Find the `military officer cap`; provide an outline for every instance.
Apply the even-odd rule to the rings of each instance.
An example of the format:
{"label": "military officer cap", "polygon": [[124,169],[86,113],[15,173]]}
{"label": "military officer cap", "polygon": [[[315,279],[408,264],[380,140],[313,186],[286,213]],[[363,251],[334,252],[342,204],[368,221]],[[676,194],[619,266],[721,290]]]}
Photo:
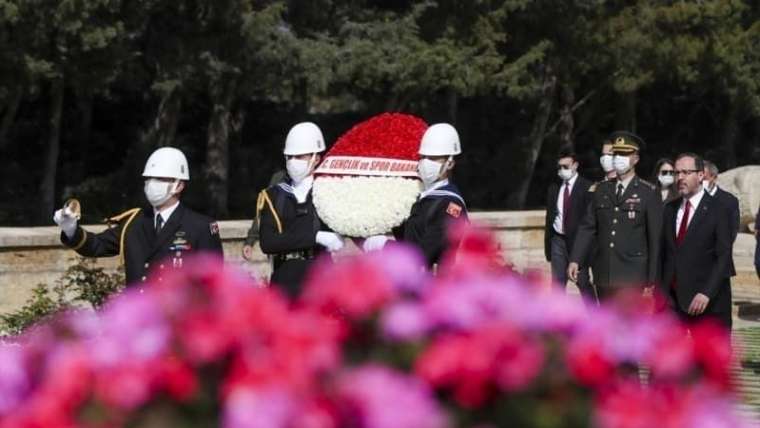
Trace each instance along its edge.
{"label": "military officer cap", "polygon": [[612,143],[612,150],[614,154],[629,155],[638,152],[644,145],[644,141],[636,134],[626,131],[615,131],[608,138]]}

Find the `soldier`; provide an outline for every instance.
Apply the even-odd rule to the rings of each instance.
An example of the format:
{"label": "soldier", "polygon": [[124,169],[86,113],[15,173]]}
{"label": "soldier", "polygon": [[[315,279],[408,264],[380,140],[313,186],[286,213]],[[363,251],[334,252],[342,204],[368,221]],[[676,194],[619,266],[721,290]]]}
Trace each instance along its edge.
{"label": "soldier", "polygon": [[272,267],[271,284],[282,287],[290,297],[295,297],[300,293],[305,274],[315,258],[326,250],[330,252],[339,251],[343,246],[343,237],[329,230],[319,218],[312,201],[313,172],[321,159],[320,153],[325,150],[325,142],[321,131],[315,123],[303,122],[292,127],[286,138],[284,151],[288,181],[271,186],[260,193],[257,204],[257,216],[259,220],[260,245],[263,252],[272,257]]}
{"label": "soldier", "polygon": [[148,272],[153,265],[158,269],[182,266],[184,257],[188,252],[207,251],[223,255],[218,226],[215,221],[191,210],[180,203],[180,197],[189,179],[189,167],[184,154],[176,148],[164,147],[157,150],[148,158],[143,173],[145,180],[144,193],[151,207],[147,209],[135,208],[109,219],[115,226],[97,234],[91,233],[78,226],[77,217],[66,207],[55,212],[53,219],[62,229],[61,242],[83,256],[92,257],[108,257],[120,255],[124,264],[127,284],[132,285],[145,281]]}
{"label": "soldier", "polygon": [[[253,220],[251,226],[248,230],[242,251],[243,258],[249,261],[253,260],[254,245],[259,241],[259,232],[258,215]],[[287,180],[286,171],[279,169],[272,174],[268,186],[270,187]]]}
{"label": "soldier", "polygon": [[639,151],[644,142],[637,136],[629,132],[617,131],[610,138],[613,143],[614,163],[617,179],[613,181],[604,181],[595,186],[591,203],[578,230],[568,269],[568,277],[577,282],[579,263],[585,259],[595,239],[598,247],[596,258],[593,262],[593,274],[600,301],[610,297],[619,289],[629,287],[645,287],[649,290],[656,284],[659,274],[660,233],[662,221],[662,201],[654,186],[636,176],[635,167],[639,160]]}
{"label": "soldier", "polygon": [[399,240],[408,242],[418,247],[423,253],[428,268],[432,268],[438,263],[447,249],[458,244],[450,241],[447,231],[449,224],[453,221],[467,219],[467,211],[465,202],[458,189],[450,180],[451,173],[455,165],[454,156],[461,154],[461,146],[459,136],[455,128],[451,124],[441,123],[430,126],[423,135],[419,152],[421,158],[418,167],[418,173],[424,188],[417,201],[412,207],[410,216],[394,233]]}

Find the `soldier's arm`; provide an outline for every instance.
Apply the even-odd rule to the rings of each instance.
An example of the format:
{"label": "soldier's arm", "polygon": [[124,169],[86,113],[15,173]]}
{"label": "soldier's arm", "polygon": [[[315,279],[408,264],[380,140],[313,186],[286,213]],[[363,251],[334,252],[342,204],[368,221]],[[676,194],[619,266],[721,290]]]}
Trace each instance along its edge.
{"label": "soldier's arm", "polygon": [[109,257],[118,255],[120,252],[120,241],[123,224],[119,223],[117,226],[109,228],[102,232],[95,234],[87,231],[78,225],[75,233],[70,239],[65,233],[61,232],[61,240],[62,244],[74,250],[80,255],[88,257]]}
{"label": "soldier's arm", "polygon": [[252,222],[251,226],[248,230],[246,238],[243,245],[253,246],[259,239],[259,227],[258,223],[255,218]]}
{"label": "soldier's arm", "polygon": [[574,244],[570,256],[570,262],[581,264],[588,260],[588,253],[596,236],[596,212],[593,201],[595,189],[590,189],[587,193],[588,200],[586,204],[586,211],[578,227]]}
{"label": "soldier's arm", "polygon": [[223,257],[223,248],[220,237],[219,226],[217,222],[211,222],[209,223],[202,223],[200,227],[204,228],[199,238],[197,250],[208,252],[215,253]]}
{"label": "soldier's arm", "polygon": [[292,251],[309,249],[316,246],[316,233],[311,216],[305,216],[298,218],[286,226],[281,221],[280,214],[275,212],[275,208],[267,202],[260,211],[260,216],[259,233],[261,250],[266,254],[274,254]]}
{"label": "soldier's arm", "polygon": [[[449,240],[448,227],[450,223],[460,217],[453,217],[448,211],[449,203],[459,204],[452,201],[445,201],[436,209],[434,215],[429,222],[424,235],[417,244],[421,250],[428,266],[430,266],[439,261],[444,252],[448,248]],[[452,248],[456,248],[459,242],[451,242]]]}
{"label": "soldier's arm", "polygon": [[646,213],[647,221],[646,225],[647,229],[648,259],[648,286],[654,285],[660,283],[662,236],[663,210],[663,203],[656,190],[651,191],[653,192],[648,192],[649,196],[647,203]]}

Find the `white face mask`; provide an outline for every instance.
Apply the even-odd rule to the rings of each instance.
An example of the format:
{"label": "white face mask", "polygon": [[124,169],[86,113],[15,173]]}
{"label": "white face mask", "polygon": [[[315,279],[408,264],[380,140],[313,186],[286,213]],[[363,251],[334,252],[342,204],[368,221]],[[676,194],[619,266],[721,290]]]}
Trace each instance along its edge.
{"label": "white face mask", "polygon": [[608,154],[607,154],[600,156],[600,162],[601,166],[605,173],[608,173],[614,170],[613,161],[613,156]]}
{"label": "white face mask", "polygon": [[562,168],[558,169],[558,175],[563,181],[567,181],[571,179],[575,174],[575,171],[572,169],[567,169]]}
{"label": "white face mask", "polygon": [[312,162],[315,159],[313,154],[309,160],[306,160],[293,158],[286,160],[286,168],[288,175],[295,184],[301,183],[311,172]]}
{"label": "white face mask", "polygon": [[418,174],[423,183],[425,187],[428,187],[437,181],[441,175],[443,168],[443,164],[429,159],[421,159],[418,164]]}
{"label": "white face mask", "polygon": [[615,155],[613,161],[614,168],[618,175],[623,175],[629,171],[631,162],[630,161],[630,157],[627,156]]}
{"label": "white face mask", "polygon": [[145,181],[144,192],[147,200],[154,208],[162,205],[171,198],[176,190],[176,186],[177,182],[165,182],[155,179],[148,179]]}
{"label": "white face mask", "polygon": [[660,175],[659,174],[658,179],[662,187],[670,187],[674,182],[674,176],[670,175]]}

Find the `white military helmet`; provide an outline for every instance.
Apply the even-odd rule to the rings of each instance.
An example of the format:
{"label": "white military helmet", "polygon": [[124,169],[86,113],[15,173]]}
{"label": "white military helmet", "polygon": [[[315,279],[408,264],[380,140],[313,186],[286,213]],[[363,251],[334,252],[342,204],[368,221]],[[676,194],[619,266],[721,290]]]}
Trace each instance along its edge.
{"label": "white military helmet", "polygon": [[423,156],[448,156],[459,155],[461,152],[461,146],[458,133],[452,125],[445,123],[440,123],[430,126],[424,133],[419,150],[419,154]]}
{"label": "white military helmet", "polygon": [[172,178],[182,180],[189,180],[189,169],[187,160],[183,152],[178,149],[171,147],[163,147],[154,151],[147,160],[143,173],[143,177]]}
{"label": "white military helmet", "polygon": [[289,156],[323,152],[325,149],[325,144],[323,135],[319,127],[315,124],[311,122],[301,122],[291,128],[286,138],[283,154]]}

